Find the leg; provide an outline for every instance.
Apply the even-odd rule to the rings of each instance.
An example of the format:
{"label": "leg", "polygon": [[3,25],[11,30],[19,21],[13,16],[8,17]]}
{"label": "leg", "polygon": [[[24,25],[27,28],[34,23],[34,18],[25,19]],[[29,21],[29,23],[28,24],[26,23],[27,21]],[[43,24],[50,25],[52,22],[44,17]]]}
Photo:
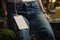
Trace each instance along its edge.
{"label": "leg", "polygon": [[41,37],[41,40],[55,40],[54,34],[51,27],[48,22],[43,13],[40,11],[40,14],[30,14],[32,15],[30,21],[30,25],[34,28],[35,32],[36,30],[37,40],[40,40]]}
{"label": "leg", "polygon": [[[29,26],[27,26],[28,23],[29,23],[28,20],[24,19],[23,18],[22,16],[18,18],[17,16],[16,16],[18,19],[16,19],[16,23],[21,25],[18,26],[19,28],[18,36],[22,38],[21,40],[23,39],[24,40],[30,40],[29,30]],[[24,22],[25,20],[26,22]],[[26,25],[25,23],[26,23],[27,23]],[[19,18],[20,18],[21,19],[19,19]],[[17,20],[18,20],[18,21],[17,22]]]}
{"label": "leg", "polygon": [[[23,29],[23,30],[19,31],[18,35],[20,35],[21,38],[23,38],[23,40],[30,40],[29,29]],[[22,39],[21,39],[22,40]]]}
{"label": "leg", "polygon": [[[10,23],[9,26],[10,24],[10,29],[11,29],[15,32],[17,37],[16,40],[30,40],[30,36],[29,31],[30,31],[29,27],[29,23],[27,19],[24,17],[24,19],[23,23],[24,25],[28,25],[28,28],[20,29],[18,27],[16,24],[17,24],[12,15],[11,14],[9,18],[10,20],[9,19]],[[26,24],[24,24],[24,22],[25,21]],[[17,17],[17,16],[16,15],[16,17]],[[19,20],[19,19],[18,18],[18,20]],[[21,26],[21,25],[20,24],[20,26]]]}

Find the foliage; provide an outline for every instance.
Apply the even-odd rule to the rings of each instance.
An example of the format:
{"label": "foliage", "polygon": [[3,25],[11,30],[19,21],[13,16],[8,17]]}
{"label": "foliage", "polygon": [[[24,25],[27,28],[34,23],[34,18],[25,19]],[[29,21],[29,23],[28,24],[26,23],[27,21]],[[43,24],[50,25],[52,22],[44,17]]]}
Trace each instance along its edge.
{"label": "foliage", "polygon": [[14,40],[15,40],[16,35],[15,34],[12,30],[6,29],[0,29],[0,40],[3,40],[1,38],[5,37],[6,38],[12,38],[10,39],[9,40],[13,39]]}

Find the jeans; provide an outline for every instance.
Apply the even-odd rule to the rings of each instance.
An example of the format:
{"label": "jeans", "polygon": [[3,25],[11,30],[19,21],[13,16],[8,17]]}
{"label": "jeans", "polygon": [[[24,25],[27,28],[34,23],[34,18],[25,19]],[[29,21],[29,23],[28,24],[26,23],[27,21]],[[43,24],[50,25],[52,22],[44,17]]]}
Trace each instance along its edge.
{"label": "jeans", "polygon": [[19,29],[19,28],[13,16],[18,16],[15,14],[11,15],[8,16],[9,25],[9,29],[13,30],[16,34],[16,40],[30,40],[30,33],[29,24],[28,20],[24,17],[24,21],[27,23],[25,24],[29,27],[27,29],[23,28],[25,29]]}
{"label": "jeans", "polygon": [[[34,1],[33,2],[24,2],[22,5],[21,3],[16,3],[17,5],[16,5],[17,13],[18,13],[18,15],[22,15],[27,18],[30,24],[29,24],[32,29],[35,30],[36,33],[37,40],[55,40],[55,37],[53,31],[49,23],[49,24],[42,11],[41,11],[41,8],[39,8],[38,3]],[[7,9],[10,10],[10,11],[8,11],[9,13],[8,16],[11,16],[13,12],[13,14],[16,14],[14,9],[14,11],[11,11],[12,9]],[[8,7],[10,7],[8,6]],[[22,9],[24,9],[22,10]],[[12,3],[13,4],[13,3]],[[14,7],[14,6],[13,6]],[[23,7],[24,7],[24,8]],[[23,31],[24,32],[24,31]],[[28,34],[29,35],[29,34]]]}
{"label": "jeans", "polygon": [[55,40],[55,37],[52,29],[50,25],[42,12],[40,11],[41,14],[35,15],[32,16],[30,22],[31,27],[35,30],[37,36],[37,40]]}

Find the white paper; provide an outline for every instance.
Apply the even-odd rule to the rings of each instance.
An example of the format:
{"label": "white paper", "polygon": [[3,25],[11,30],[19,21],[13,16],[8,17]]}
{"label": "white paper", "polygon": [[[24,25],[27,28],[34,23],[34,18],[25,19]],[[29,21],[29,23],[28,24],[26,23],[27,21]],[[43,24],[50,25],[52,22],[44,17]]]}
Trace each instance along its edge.
{"label": "white paper", "polygon": [[19,29],[28,29],[29,28],[26,23],[22,15],[18,15],[20,16],[14,16],[14,18],[16,22]]}

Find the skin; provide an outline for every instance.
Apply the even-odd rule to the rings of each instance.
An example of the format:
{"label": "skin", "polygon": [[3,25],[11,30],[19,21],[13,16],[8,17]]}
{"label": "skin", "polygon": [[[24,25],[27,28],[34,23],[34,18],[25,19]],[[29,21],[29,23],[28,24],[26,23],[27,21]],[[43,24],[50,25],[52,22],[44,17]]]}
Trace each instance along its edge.
{"label": "skin", "polygon": [[2,0],[2,6],[4,13],[4,17],[8,16],[7,15],[7,10],[5,9],[7,9],[5,4],[5,0]]}
{"label": "skin", "polygon": [[46,12],[44,9],[43,5],[41,0],[37,0],[39,4],[39,5],[44,13],[45,12]]}
{"label": "skin", "polygon": [[5,2],[5,0],[1,0],[2,4],[2,6],[4,14],[3,15],[4,19],[3,28],[7,29],[8,27],[6,19],[7,21],[7,12]]}
{"label": "skin", "polygon": [[43,0],[37,0],[39,4],[39,5],[41,8],[44,14],[48,21],[49,22],[51,22],[51,19],[47,14],[43,6],[42,1]]}

